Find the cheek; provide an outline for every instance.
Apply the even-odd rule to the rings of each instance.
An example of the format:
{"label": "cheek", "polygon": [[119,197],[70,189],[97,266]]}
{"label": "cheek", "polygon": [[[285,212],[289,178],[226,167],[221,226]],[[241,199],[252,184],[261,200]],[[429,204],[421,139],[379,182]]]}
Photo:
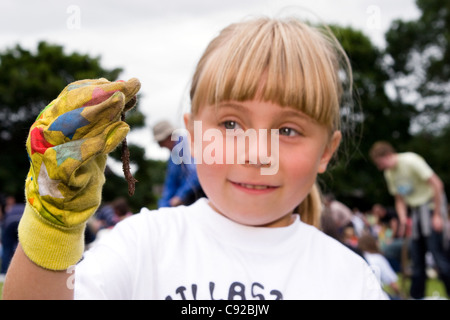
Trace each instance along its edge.
{"label": "cheek", "polygon": [[306,152],[306,150],[299,152],[291,149],[284,152],[285,156],[281,155],[280,158],[280,170],[282,170],[285,176],[289,177],[290,183],[295,186],[295,189],[299,189],[308,188],[315,182],[317,176],[319,163],[319,159],[317,155],[313,152]]}
{"label": "cheek", "polygon": [[197,164],[197,174],[201,185],[204,191],[209,198],[214,197],[214,194],[216,194],[220,188],[220,181],[223,181],[224,173],[221,165],[211,164],[211,165],[203,163],[201,164]]}

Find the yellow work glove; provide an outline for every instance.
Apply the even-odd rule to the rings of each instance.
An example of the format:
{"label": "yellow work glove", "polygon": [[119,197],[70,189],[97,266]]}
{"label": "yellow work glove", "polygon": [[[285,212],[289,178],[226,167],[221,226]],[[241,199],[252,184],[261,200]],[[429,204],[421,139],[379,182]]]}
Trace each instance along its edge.
{"label": "yellow work glove", "polygon": [[27,203],[24,213],[19,225],[19,241],[26,255],[35,263],[44,268],[54,270],[63,270],[76,263],[81,259],[84,249],[84,231],[88,218],[94,214],[100,203],[107,155],[124,139],[129,130],[129,126],[121,120],[121,115],[129,106],[128,102],[133,101],[140,88],[140,82],[136,79],[125,81],[111,82],[105,79],[76,81],[67,86],[41,113],[30,129],[26,145],[30,163],[30,169],[27,177],[25,190]]}

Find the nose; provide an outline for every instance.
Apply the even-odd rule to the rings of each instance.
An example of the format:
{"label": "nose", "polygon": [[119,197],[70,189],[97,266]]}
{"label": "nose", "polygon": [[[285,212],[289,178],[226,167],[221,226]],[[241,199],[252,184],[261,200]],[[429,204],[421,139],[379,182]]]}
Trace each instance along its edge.
{"label": "nose", "polygon": [[246,131],[246,132],[236,136],[237,140],[236,142],[237,148],[236,147],[238,158],[238,164],[241,164],[258,168],[265,167],[270,167],[274,160],[273,156],[275,152],[272,149],[273,141],[272,137],[268,137],[267,129],[259,129],[257,134],[255,129],[250,129]]}

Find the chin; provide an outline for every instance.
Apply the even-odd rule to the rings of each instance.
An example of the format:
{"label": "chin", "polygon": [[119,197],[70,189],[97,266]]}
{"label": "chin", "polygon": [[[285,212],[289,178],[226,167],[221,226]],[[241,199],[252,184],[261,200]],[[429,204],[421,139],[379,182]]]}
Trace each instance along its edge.
{"label": "chin", "polygon": [[244,212],[236,210],[231,213],[232,214],[227,214],[227,211],[218,211],[223,215],[229,219],[233,221],[246,226],[259,227],[264,227],[285,226],[291,223],[291,214],[288,214],[280,216],[275,216],[275,217],[268,213],[266,214],[262,211],[255,211],[259,212],[256,216],[254,211],[250,212]]}

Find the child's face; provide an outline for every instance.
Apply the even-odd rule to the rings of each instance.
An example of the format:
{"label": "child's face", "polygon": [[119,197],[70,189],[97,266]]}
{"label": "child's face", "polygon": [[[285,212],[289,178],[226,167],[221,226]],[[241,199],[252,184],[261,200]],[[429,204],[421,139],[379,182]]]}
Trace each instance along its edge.
{"label": "child's face", "polygon": [[[213,129],[222,131],[224,156],[223,164],[208,164],[204,161],[198,162],[211,142],[203,141],[201,150],[202,154],[198,154],[200,149],[191,148],[197,161],[197,171],[200,182],[214,209],[228,218],[244,225],[277,227],[290,225],[293,211],[309,193],[316,179],[316,175],[325,171],[329,161],[340,142],[341,134],[336,131],[331,136],[326,127],[318,124],[302,113],[292,108],[284,107],[268,102],[254,101],[222,103],[216,108],[212,106],[203,106],[192,120],[189,114],[185,116],[186,126],[194,143],[193,121],[201,121],[202,137],[207,130]],[[272,175],[261,175],[261,168],[269,164],[261,164],[257,148],[258,144],[246,145],[245,152],[238,153],[234,158],[236,161],[230,164],[225,161],[226,153],[236,153],[236,146],[229,143],[230,138],[226,136],[226,129],[258,130],[267,129],[268,151],[261,154],[272,155],[272,161],[278,161],[277,169]],[[271,150],[271,129],[279,129],[278,150]],[[249,160],[258,153],[258,160],[255,164]],[[237,162],[237,157],[245,157],[244,161]],[[262,135],[258,135],[258,143],[261,144]]]}

